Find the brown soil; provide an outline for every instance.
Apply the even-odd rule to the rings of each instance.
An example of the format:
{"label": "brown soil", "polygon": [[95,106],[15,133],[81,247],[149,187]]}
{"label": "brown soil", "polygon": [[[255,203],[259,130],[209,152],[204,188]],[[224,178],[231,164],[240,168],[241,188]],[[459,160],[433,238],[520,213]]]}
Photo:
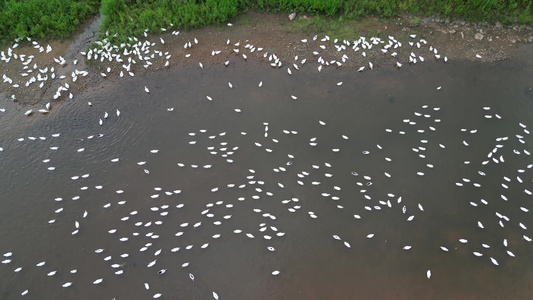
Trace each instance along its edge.
{"label": "brown soil", "polygon": [[[316,60],[321,57],[326,61],[340,61],[344,53],[349,57],[341,67],[357,69],[364,65],[368,70],[368,62],[372,62],[375,67],[395,67],[397,60],[405,66],[410,53],[414,52],[417,57],[423,56],[427,62],[436,60],[433,53],[428,51],[430,46],[437,49],[441,57],[437,62],[441,63],[446,55],[450,63],[464,60],[486,62],[491,62],[512,58],[519,46],[533,41],[533,28],[529,26],[512,26],[472,24],[435,19],[423,19],[415,26],[404,20],[386,21],[370,18],[351,24],[359,34],[369,39],[374,33],[387,42],[388,36],[392,36],[403,44],[402,48],[394,49],[398,54],[396,58],[390,56],[391,51],[386,54],[381,53],[378,49],[353,51],[350,46],[344,51],[339,52],[334,46],[333,38],[326,42],[320,40],[325,36],[319,34],[317,41],[313,41],[314,32],[305,32],[284,14],[270,14],[250,12],[236,19],[233,26],[209,27],[197,30],[183,31],[176,36],[169,32],[157,35],[149,35],[148,40],[157,43],[153,48],[171,54],[170,66],[186,63],[202,64],[206,67],[213,64],[221,64],[228,60],[244,59],[243,53],[249,59],[269,60],[263,53],[276,54],[283,63],[284,73],[289,66],[294,72],[293,63],[300,65],[294,58],[298,55],[298,62],[304,59],[316,69],[319,65]],[[19,102],[26,104],[34,104],[40,101],[49,102],[58,84],[54,83],[54,91],[46,90],[53,85],[48,82],[42,90],[38,88],[39,83],[34,83],[28,89],[23,84],[29,77],[21,77],[22,65],[18,63],[0,61],[0,69],[8,76],[20,84],[20,88],[12,88],[6,83],[0,82],[0,86],[5,93],[6,99],[14,94]],[[64,81],[70,84],[72,94],[112,77],[118,77],[122,64],[98,61],[90,63],[88,67],[81,63],[79,70],[86,69],[92,74],[87,78],[80,78],[73,84],[68,76]],[[31,65],[37,63],[39,68],[55,66],[57,73],[64,74],[73,70],[72,61],[67,61],[67,66],[60,66],[53,61],[53,57],[63,56],[73,39],[65,41],[48,42],[55,49],[50,54],[40,53],[30,46],[20,47],[13,52],[36,56]],[[153,65],[146,69],[139,64],[132,66],[132,71],[137,75],[163,68],[166,61],[163,57],[156,56],[152,61]],[[419,49],[408,45],[410,41],[415,43],[423,38],[428,42]],[[264,51],[256,51],[252,53],[244,46],[248,44],[253,45],[257,48],[262,47]],[[100,75],[109,65],[113,68],[104,80]],[[184,49],[183,45],[190,40],[193,44],[192,48]],[[220,55],[212,55],[213,50],[222,50]],[[59,100],[68,98],[66,92]],[[358,40],[358,36],[353,36],[350,41]],[[411,38],[410,34],[416,34],[416,39]],[[200,42],[194,46],[194,38]],[[308,43],[303,43],[301,39],[307,39]],[[319,45],[324,45],[327,49],[321,49]],[[233,49],[239,49],[239,54],[235,53]],[[320,55],[314,55],[313,51],[318,51]],[[366,57],[360,55],[366,50]],[[307,18],[305,15],[296,18]]]}

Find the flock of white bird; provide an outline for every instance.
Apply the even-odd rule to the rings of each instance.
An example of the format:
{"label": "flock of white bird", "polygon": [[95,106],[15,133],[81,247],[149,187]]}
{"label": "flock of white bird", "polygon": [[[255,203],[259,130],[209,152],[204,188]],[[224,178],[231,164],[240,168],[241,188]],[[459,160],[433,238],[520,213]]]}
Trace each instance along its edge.
{"label": "flock of white bird", "polygon": [[[331,41],[329,35],[320,38],[316,35],[311,39],[302,39],[301,43],[308,44],[309,48],[316,60],[318,72],[329,66],[341,67],[345,62],[354,57],[365,60],[372,51],[391,57],[396,68],[400,68],[406,63],[412,64],[421,63],[431,58],[440,61],[447,62],[448,58],[428,43],[424,38],[420,38],[415,34],[411,34],[407,41],[402,42],[392,36],[385,38],[373,37],[367,38],[362,36],[353,41],[336,39]],[[73,99],[74,95],[71,88],[79,78],[85,77],[95,70],[88,69],[80,70],[75,68],[70,74],[63,74],[60,69],[69,64],[76,66],[79,60],[68,61],[60,55],[53,58],[54,63],[48,62],[43,62],[44,66],[40,67],[37,63],[33,62],[35,55],[28,55],[26,48],[21,49],[20,45],[24,42],[29,43],[40,52],[52,53],[53,49],[50,45],[43,46],[30,38],[19,38],[6,50],[0,51],[0,62],[16,64],[18,80],[13,79],[11,74],[2,74],[3,84],[13,92],[8,96],[15,101],[18,93],[35,84],[41,89],[51,88],[51,83],[60,82],[51,100],[57,100],[65,98]],[[165,42],[163,38],[149,40],[148,32],[144,31],[144,42],[135,37],[129,38],[129,42],[116,45],[109,41],[109,32],[103,40],[98,40],[86,51],[79,52],[88,61],[96,61],[110,66],[101,68],[100,76],[105,78],[112,74],[122,77],[127,76],[135,76],[136,68],[142,67],[146,69],[152,68],[155,62],[156,68],[170,66],[171,57],[179,56]],[[226,43],[211,51],[212,56],[227,55],[236,55],[245,60],[252,57],[267,59],[273,68],[281,68],[286,65],[289,76],[305,65],[308,59],[296,55],[293,61],[282,61],[278,56],[248,42],[232,42],[228,39]],[[185,52],[201,45],[197,38],[193,38],[191,42],[188,38],[183,47]],[[369,60],[357,68],[357,72],[374,69],[374,64]],[[407,57],[399,57],[397,50],[407,45],[412,50]],[[322,52],[330,47],[335,47],[336,57],[323,57]],[[44,107],[37,111],[46,115],[51,109],[51,102],[44,100]],[[191,53],[187,53],[177,60],[195,60]],[[171,35],[173,39],[180,35],[180,31],[173,31]],[[25,111],[26,116],[33,114],[34,108]],[[202,61],[198,61],[199,68],[204,68]],[[225,60],[224,65],[228,66],[231,60]],[[149,93],[149,87],[144,87],[145,92]],[[166,32],[167,28],[161,28],[161,32]],[[481,58],[480,54],[475,57]]]}
{"label": "flock of white bird", "polygon": [[[180,268],[193,283],[199,275],[188,271],[195,262],[184,259],[179,266],[160,265],[159,258],[198,249],[208,252],[210,244],[224,237],[217,229],[227,222],[235,227],[233,233],[246,239],[262,239],[266,243],[265,250],[276,253],[275,243],[283,243],[291,228],[281,229],[275,220],[286,211],[293,215],[306,210],[305,216],[317,220],[321,213],[310,210],[311,205],[295,196],[287,198],[283,191],[294,184],[309,188],[341,211],[349,206],[340,196],[342,190],[352,190],[360,205],[349,214],[357,224],[384,212],[404,216],[405,222],[416,222],[415,217],[428,212],[422,200],[405,199],[398,193],[381,193],[388,187],[375,184],[404,175],[388,171],[376,175],[369,170],[354,170],[345,174],[332,173],[333,164],[325,157],[316,157],[322,164],[296,163],[301,153],[285,153],[285,164],[273,166],[271,174],[257,174],[256,170],[250,168],[240,182],[206,188],[214,195],[224,190],[243,195],[231,200],[218,200],[206,203],[193,222],[180,222],[186,202],[181,198],[182,188],[155,186],[146,200],[153,203],[152,207],[138,206],[128,200],[128,191],[119,189],[94,214],[120,207],[128,207],[129,213],[120,217],[120,221],[128,225],[128,231],[110,227],[107,231],[120,245],[134,240],[144,240],[142,248],[129,250],[144,253],[145,267],[161,275]],[[316,59],[316,67],[319,73],[326,67],[341,67],[353,54],[366,58],[372,50],[395,58],[394,67],[400,68],[407,63],[414,64],[432,60],[447,62],[447,58],[424,40],[412,34],[407,42],[401,42],[390,35],[387,39],[362,37],[353,41],[330,41],[329,37],[312,37],[313,44],[309,48]],[[294,129],[270,130],[271,124],[263,122],[264,131],[258,136],[250,136],[246,131],[234,132],[212,132],[202,128],[189,133],[188,147],[207,152],[215,158],[216,163],[208,163],[175,161],[170,168],[206,170],[217,168],[217,164],[238,164],[238,151],[243,148],[272,153],[284,141],[283,136],[295,141],[302,134]],[[107,77],[112,73],[120,77],[135,75],[135,65],[149,69],[154,63],[169,67],[171,58],[176,56],[161,37],[158,43],[131,38],[129,44],[113,45],[105,38],[83,54],[87,60],[110,62],[100,76]],[[426,150],[431,147],[438,149],[445,155],[446,145],[434,141],[442,119],[435,116],[441,107],[425,105],[402,122],[403,129],[386,129],[385,135],[421,135],[418,144],[411,149],[415,157],[426,162],[424,168],[411,175],[422,177],[436,168]],[[69,76],[58,76],[56,70],[69,62],[61,57],[54,59],[57,65],[41,69],[31,61],[35,57],[17,53],[18,43],[0,53],[2,61],[8,63],[12,60],[19,61],[23,70],[22,77],[30,79],[18,83],[4,74],[3,83],[17,89],[37,83],[41,89],[50,81],[56,79],[63,81],[53,98],[58,99],[70,88],[67,78],[73,85],[79,77],[87,76],[90,70],[76,70]],[[477,176],[448,183],[464,189],[469,186],[480,188],[483,177],[489,176],[496,177],[501,174],[486,174],[483,169],[492,164],[504,164],[507,158],[522,158],[530,155],[525,141],[529,133],[526,125],[519,123],[516,128],[521,131],[513,136],[499,137],[483,162],[478,167],[465,160],[464,165],[478,169]],[[90,173],[69,174],[72,184],[79,188],[79,194],[54,196],[53,214],[47,225],[54,226],[68,213],[62,205],[67,201],[74,201],[83,211],[69,232],[73,239],[82,234],[84,224],[91,222],[91,212],[84,208],[84,191],[106,190],[104,183],[90,186],[83,183],[91,177]],[[289,76],[306,65],[307,59],[296,56],[293,61],[282,61],[278,56],[250,43],[232,42],[228,39],[226,44],[212,50],[212,55],[236,55],[247,61],[250,56],[268,60],[273,69],[285,67]],[[484,230],[487,222],[497,223],[499,227],[514,226],[519,230],[524,243],[531,242],[526,223],[529,210],[527,200],[510,198],[503,192],[499,200],[514,204],[507,207],[510,211],[516,209],[515,203],[521,201],[517,208],[525,215],[521,220],[510,220],[505,211],[493,211],[494,219],[472,221],[472,227]],[[278,210],[274,211],[257,207],[248,212],[258,216],[258,228],[241,229],[231,213],[243,202],[265,200],[279,201]],[[2,263],[17,273],[36,268],[46,269],[46,277],[57,277],[59,266],[49,265],[45,260],[29,264],[12,251],[4,252]],[[88,245],[119,276],[127,272],[130,253],[126,252],[117,255],[95,245]],[[328,131],[327,135],[338,134],[335,145],[323,145],[317,136],[306,136],[306,143],[312,148],[327,147],[333,156],[343,154],[342,145],[353,143],[354,137]],[[533,164],[526,164],[514,174],[503,176],[502,187],[508,189],[511,184],[521,186],[526,197],[533,195],[522,174],[529,172]],[[49,155],[61,148],[61,133],[55,133],[48,136],[17,137],[16,142],[29,144],[33,141],[49,142]],[[210,239],[189,244],[179,242],[183,236],[193,235],[205,223],[213,229]],[[359,237],[343,236],[332,231],[331,236],[353,252],[352,244],[358,240],[376,238],[375,232],[362,232]],[[150,161],[160,153],[171,149],[150,149],[146,154],[146,159],[136,163],[144,177],[150,175]],[[395,158],[384,154],[386,149],[379,145],[371,145],[359,155],[378,155],[384,165],[390,164]],[[61,274],[63,280],[59,285],[66,289],[82,283],[76,281],[77,268],[73,268],[66,274]],[[161,243],[157,228],[164,224],[176,227],[175,240],[166,239]],[[470,245],[474,257],[486,257],[491,244]],[[471,200],[470,205],[487,213],[490,208],[488,199]],[[497,121],[502,118],[489,107],[482,107],[483,118]],[[353,185],[346,187],[335,184],[331,177],[354,178]],[[48,156],[41,159],[47,172],[60,172]],[[512,258],[518,257],[512,250],[513,245],[506,238],[500,242],[506,247],[505,255]],[[400,59],[395,49],[406,46],[412,49],[408,57]],[[338,57],[326,58],[320,53],[328,47],[335,47]],[[183,44],[184,50],[202,46],[196,38]],[[105,111],[102,117],[97,117],[99,126],[106,126],[106,120],[115,116]],[[374,64],[367,60],[357,71],[364,72],[374,69]],[[487,261],[499,267],[503,256],[488,256]],[[96,133],[81,139],[85,142],[95,139],[105,139],[106,135]],[[67,155],[82,155],[87,146],[68,150]],[[275,182],[260,178],[272,178],[272,174],[284,174],[285,180]],[[33,46],[41,52],[51,53],[51,46],[44,47],[33,41]],[[117,152],[115,157],[109,157],[108,164],[119,164],[122,158]],[[284,276],[282,267],[268,271],[272,276]],[[450,252],[454,245],[444,244],[435,250]],[[105,277],[93,278],[91,284],[98,285],[105,283]],[[316,128],[327,128],[327,121],[316,120]],[[417,245],[405,244],[398,251],[409,251]],[[156,285],[144,282],[142,288],[152,291]],[[478,129],[465,129],[460,134],[473,135]],[[52,107],[48,101],[40,113],[48,113]],[[218,101],[217,96],[199,95],[203,99]],[[116,108],[117,121],[127,117]],[[165,296],[157,290],[151,295],[155,299]],[[466,237],[456,241],[467,246],[470,242]],[[466,138],[460,142],[467,150],[470,141]],[[248,142],[237,143],[239,137],[249,137]],[[194,60],[190,53],[186,53],[182,59]],[[152,216],[143,222],[137,215]],[[508,151],[517,140],[521,146]],[[430,268],[424,273],[429,280],[432,275]],[[302,39],[300,43],[312,44],[311,39]],[[211,296],[217,300],[221,298],[214,290]],[[228,89],[239,88],[228,81]],[[290,95],[291,100],[297,101],[302,97]],[[26,289],[20,292],[23,297],[31,291]],[[144,92],[150,94],[150,88],[144,85]],[[29,116],[34,112],[31,108],[24,113]],[[235,113],[244,113],[240,108],[234,108]],[[0,148],[5,156],[9,149]],[[261,80],[256,88],[264,88]],[[197,62],[200,68],[204,68],[203,62]],[[175,108],[169,107],[167,112],[173,112]],[[253,196],[243,196],[251,191]],[[179,32],[175,31],[171,35],[178,36]],[[73,94],[69,93],[68,98],[73,99]],[[302,169],[294,170],[297,164]],[[1,245],[6,250],[10,245]],[[342,88],[342,81],[336,84]],[[10,99],[17,99],[14,93]],[[170,199],[165,203],[162,198]]]}

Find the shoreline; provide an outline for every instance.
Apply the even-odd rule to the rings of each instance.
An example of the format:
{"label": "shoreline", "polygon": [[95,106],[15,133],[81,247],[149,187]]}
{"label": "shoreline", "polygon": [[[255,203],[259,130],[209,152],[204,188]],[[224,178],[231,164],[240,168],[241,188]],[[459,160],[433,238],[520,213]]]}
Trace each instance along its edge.
{"label": "shoreline", "polygon": [[[99,20],[89,22],[76,36],[64,41],[49,41],[52,49],[48,54],[28,45],[13,49],[13,53],[36,56],[28,65],[35,67],[30,73],[20,60],[13,59],[8,63],[0,60],[0,66],[12,81],[11,86],[4,78],[0,83],[8,102],[14,94],[17,102],[24,105],[53,104],[75,97],[76,93],[111,77],[133,76],[184,63],[194,63],[201,67],[224,63],[234,56],[245,60],[252,59],[267,61],[274,54],[278,61],[276,65],[284,75],[288,72],[297,72],[297,68],[307,64],[315,68],[338,67],[364,71],[369,69],[399,66],[408,67],[411,55],[417,60],[410,63],[442,63],[445,56],[449,62],[468,61],[493,62],[511,59],[522,45],[533,42],[533,27],[524,25],[504,26],[499,25],[493,26],[428,18],[420,20],[416,26],[408,24],[410,17],[399,18],[395,21],[381,21],[374,17],[355,22],[348,21],[340,27],[327,25],[330,21],[319,18],[315,19],[302,14],[291,21],[286,13],[271,13],[249,12],[237,18],[232,26],[210,26],[200,29],[194,29],[172,34],[171,30],[161,34],[147,34],[145,38],[137,40],[143,45],[143,62],[131,55],[127,56],[119,45],[108,45],[109,56],[113,55],[111,63],[107,57],[103,62],[93,59],[85,65],[81,52],[96,38],[95,25]],[[51,76],[50,68],[54,68],[56,79],[31,83],[26,87],[29,78]],[[366,49],[358,36],[364,36],[367,42],[378,37],[380,41],[373,44],[374,48]],[[378,51],[391,41],[391,36],[393,41],[398,42],[401,46]],[[55,62],[60,56],[65,58],[62,65]],[[355,51],[354,41],[359,41],[362,45]],[[63,87],[60,96],[56,97],[58,87]],[[48,67],[48,72],[37,72],[44,69]],[[397,56],[390,57],[393,50]],[[115,60],[120,55],[121,63]],[[183,47],[190,42],[191,47]],[[124,68],[129,61],[129,68]],[[12,86],[17,82],[18,88]],[[47,48],[44,43],[40,47]],[[134,63],[128,57],[133,57]]]}

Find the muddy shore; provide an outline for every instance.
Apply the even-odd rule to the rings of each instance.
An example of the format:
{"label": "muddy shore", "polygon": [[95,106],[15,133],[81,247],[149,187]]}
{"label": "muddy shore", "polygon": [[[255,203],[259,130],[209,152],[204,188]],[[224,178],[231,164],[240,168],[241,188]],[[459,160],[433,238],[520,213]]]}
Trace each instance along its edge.
{"label": "muddy shore", "polygon": [[[369,40],[373,35],[385,40],[390,35],[404,45],[396,50],[398,56],[392,57],[378,51],[368,51],[364,54],[347,51],[343,52],[332,46],[342,44],[341,39],[334,44],[334,39],[323,41],[324,33],[310,32],[298,24],[311,17],[298,14],[293,22],[286,14],[271,14],[250,12],[236,19],[231,26],[211,27],[172,34],[169,29],[165,34],[148,34],[146,39],[154,44],[161,53],[167,53],[172,56],[168,61],[156,56],[151,62],[151,66],[133,65],[131,72],[135,74],[141,74],[165,67],[173,67],[189,63],[200,64],[204,67],[214,64],[221,64],[234,59],[257,59],[270,63],[264,53],[275,54],[284,64],[284,69],[305,59],[307,63],[306,67],[318,67],[317,59],[321,57],[325,61],[339,62],[343,60],[342,67],[357,70],[371,62],[374,68],[394,68],[397,62],[401,62],[404,66],[409,64],[408,57],[416,47],[415,40],[423,39],[427,41],[425,48],[438,49],[438,56],[426,50],[425,63],[443,63],[444,57],[448,58],[448,63],[456,63],[462,61],[494,62],[513,58],[520,46],[533,42],[533,30],[532,26],[518,25],[512,26],[477,24],[433,18],[422,19],[416,24],[411,24],[408,17],[386,21],[370,18],[349,24],[357,32]],[[21,75],[26,71],[21,63],[13,59],[8,63],[0,60],[0,67],[5,75],[13,80],[13,83],[0,82],[0,86],[7,101],[16,101],[25,105],[31,105],[75,99],[76,92],[98,85],[101,80],[119,79],[123,64],[106,61],[92,61],[86,65],[81,54],[95,40],[99,18],[89,22],[72,40],[41,42],[43,47],[49,44],[53,50],[49,53],[41,52],[33,45],[18,46],[13,52],[18,54],[35,55],[30,65],[39,69],[55,67],[56,79],[46,81],[41,87],[37,84],[23,85],[29,78]],[[70,75],[77,70],[87,70],[88,75],[73,82]],[[54,99],[57,88],[65,83],[69,84],[69,91]],[[185,49],[184,44],[195,39],[200,42],[195,46]],[[62,56],[67,61],[63,65],[57,64],[53,59]],[[263,50],[251,52],[244,45],[252,45]],[[357,40],[360,36],[353,36],[349,41]],[[213,51],[220,51],[220,55],[213,55]],[[18,83],[20,87],[13,87],[14,83]],[[238,54],[234,49],[242,49]],[[341,59],[347,54],[348,59]],[[318,39],[312,40],[316,34]]]}

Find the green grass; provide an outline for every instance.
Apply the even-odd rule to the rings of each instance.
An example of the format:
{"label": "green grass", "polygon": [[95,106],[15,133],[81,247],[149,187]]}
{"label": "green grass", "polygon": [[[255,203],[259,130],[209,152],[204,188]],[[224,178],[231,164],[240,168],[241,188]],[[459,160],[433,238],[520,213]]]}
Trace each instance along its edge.
{"label": "green grass", "polygon": [[76,1],[68,0],[28,0],[24,1],[8,0],[0,0],[0,42],[14,39],[18,37],[30,37],[42,39],[59,38],[64,38],[68,37],[78,29],[80,24],[93,15],[97,13],[100,5],[100,0],[80,0]]}
{"label": "green grass", "polygon": [[[291,12],[304,13],[314,17],[306,20],[299,20],[297,25],[304,30],[324,33],[333,32],[340,37],[344,37],[358,34],[351,29],[342,28],[347,22],[370,16],[389,18],[407,14],[426,15],[434,15],[444,17],[465,19],[469,21],[481,21],[494,22],[499,21],[505,24],[517,23],[528,24],[533,24],[532,0],[178,0],[102,0],[102,6],[101,11],[104,16],[103,29],[118,33],[122,37],[141,34],[145,28],[152,32],[159,32],[162,27],[167,27],[171,24],[180,29],[195,28],[212,24],[222,24],[236,18],[240,14],[249,9],[270,12]],[[419,19],[415,17],[412,21],[413,25],[418,23]],[[324,17],[329,17],[330,21],[324,21]]]}
{"label": "green grass", "polygon": [[162,0],[102,0],[101,12],[104,16],[102,27],[103,29],[123,36],[140,35],[146,29],[150,32],[159,32],[161,28],[168,28],[169,24],[173,24],[173,28],[187,29],[200,27],[213,24],[218,25],[222,24],[228,20],[237,17],[246,7],[244,1],[238,0],[184,0],[180,1]]}
{"label": "green grass", "polygon": [[[140,36],[146,28],[149,32],[160,32],[160,28],[169,28],[171,23],[175,29],[186,29],[227,23],[249,9],[268,12],[291,12],[304,13],[314,17],[298,26],[310,30],[337,32],[339,36],[357,34],[341,28],[344,22],[371,16],[390,18],[408,14],[420,16],[435,16],[464,19],[471,21],[501,22],[505,24],[533,24],[533,0],[17,0],[0,0],[0,41],[17,37],[62,38],[69,36],[89,17],[97,13],[98,7],[103,15],[102,32],[117,33],[117,38],[123,40],[131,36]],[[334,20],[327,22],[320,20],[325,17]],[[413,18],[411,24],[416,23],[417,18]]]}

